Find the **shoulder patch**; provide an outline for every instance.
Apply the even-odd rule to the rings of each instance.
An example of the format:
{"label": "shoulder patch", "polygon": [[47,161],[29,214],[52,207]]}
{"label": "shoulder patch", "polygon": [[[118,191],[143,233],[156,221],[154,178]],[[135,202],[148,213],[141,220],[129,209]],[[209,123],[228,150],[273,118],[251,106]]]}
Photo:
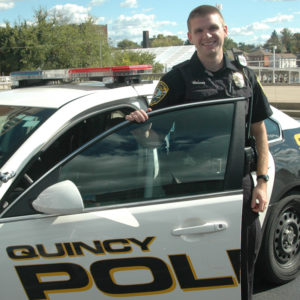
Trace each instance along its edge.
{"label": "shoulder patch", "polygon": [[158,85],[157,85],[152,98],[151,103],[150,101],[150,106],[153,106],[159,103],[167,94],[169,90],[169,89],[168,85],[164,82],[163,81],[159,81]]}
{"label": "shoulder patch", "polygon": [[262,85],[257,75],[256,78],[258,84],[265,95],[266,95],[266,94]]}

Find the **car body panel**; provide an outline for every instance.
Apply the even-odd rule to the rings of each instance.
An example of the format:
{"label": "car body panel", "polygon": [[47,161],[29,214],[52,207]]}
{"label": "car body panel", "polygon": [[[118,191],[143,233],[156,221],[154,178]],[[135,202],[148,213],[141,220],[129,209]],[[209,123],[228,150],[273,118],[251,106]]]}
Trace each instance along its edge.
{"label": "car body panel", "polygon": [[[269,118],[274,121],[278,128],[278,138],[275,137],[269,140],[269,148],[275,162],[275,167],[276,171],[275,182],[270,201],[270,206],[275,204],[287,193],[295,188],[299,191],[300,183],[300,144],[299,140],[300,132],[300,122],[290,117],[276,108],[272,107],[273,115]],[[267,130],[268,132],[268,125]]]}
{"label": "car body panel", "polygon": [[[153,205],[124,209],[118,209],[64,216],[51,217],[24,221],[4,223],[0,226],[2,248],[1,265],[7,271],[0,284],[1,290],[14,281],[14,288],[6,292],[6,296],[11,299],[26,299],[23,288],[15,268],[26,269],[26,266],[43,265],[43,270],[39,270],[41,278],[47,281],[50,277],[59,281],[65,280],[65,276],[56,275],[50,267],[56,264],[71,263],[80,267],[80,271],[70,273],[80,277],[82,272],[88,275],[89,280],[83,288],[76,290],[74,285],[70,290],[66,286],[62,292],[58,287],[55,293],[49,293],[49,299],[94,299],[99,296],[103,299],[109,299],[113,296],[121,296],[125,299],[130,299],[134,296],[140,299],[195,299],[196,294],[199,299],[240,299],[240,291],[235,274],[226,250],[234,250],[240,247],[239,239],[233,240],[233,236],[240,236],[240,227],[236,225],[241,212],[241,195],[197,200],[190,200],[184,199],[179,202]],[[172,229],[184,226],[198,226],[212,221],[227,222],[227,229],[219,232],[202,234],[187,234],[183,236],[172,236]],[[95,283],[102,277],[110,276],[91,269],[102,262],[116,265],[119,269],[114,272],[118,288],[110,292]],[[187,272],[195,269],[195,279],[199,280],[209,278],[212,282],[192,288],[181,288],[175,272]],[[78,250],[65,250],[68,244],[73,249],[78,241],[95,249],[95,244],[101,244],[104,250],[99,253],[83,250],[84,255]],[[171,256],[189,258],[190,265],[184,265],[187,270],[174,269],[170,261]],[[151,275],[150,268],[155,263],[167,268],[160,274]],[[164,289],[160,291],[156,290],[150,283],[154,277]],[[142,248],[137,241],[141,243],[148,238],[148,244]],[[41,255],[37,249],[42,249],[51,256]],[[30,289],[26,285],[24,277],[20,277],[24,287]],[[136,284],[145,284],[144,288],[137,289]],[[31,279],[33,274],[27,270],[27,276]],[[145,264],[145,259],[149,260],[150,267]],[[29,257],[31,252],[35,252],[34,257]],[[212,237],[214,241],[214,247],[211,247]],[[61,269],[66,274],[71,271]],[[16,257],[11,258],[12,250]],[[23,231],[21,237],[16,233]],[[62,245],[62,251],[56,250]],[[228,278],[232,280],[231,284],[227,282]],[[128,287],[126,292],[122,285]],[[47,239],[42,238],[47,235]],[[169,278],[171,282],[167,283]]]}

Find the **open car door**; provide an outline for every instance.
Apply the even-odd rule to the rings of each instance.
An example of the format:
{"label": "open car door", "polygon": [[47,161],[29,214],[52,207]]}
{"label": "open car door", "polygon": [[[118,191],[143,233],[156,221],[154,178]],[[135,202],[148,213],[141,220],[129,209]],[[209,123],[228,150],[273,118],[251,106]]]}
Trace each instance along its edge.
{"label": "open car door", "polygon": [[149,120],[143,124],[124,122],[98,136],[55,166],[2,213],[0,228],[1,252],[0,261],[3,274],[0,284],[1,291],[5,291],[7,299],[110,299],[117,296],[126,299],[203,299],[207,300],[240,299],[239,267],[242,207],[242,180],[244,164],[245,104],[244,99],[228,99],[183,105],[151,113]]}

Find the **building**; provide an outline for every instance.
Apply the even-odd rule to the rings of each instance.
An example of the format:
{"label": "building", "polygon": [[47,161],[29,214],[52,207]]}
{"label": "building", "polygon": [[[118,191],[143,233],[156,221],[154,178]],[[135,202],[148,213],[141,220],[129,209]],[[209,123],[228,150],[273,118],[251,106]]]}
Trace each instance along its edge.
{"label": "building", "polygon": [[195,51],[195,46],[193,45],[184,45],[180,46],[173,46],[163,47],[147,48],[143,48],[133,49],[129,51],[142,52],[147,52],[155,55],[155,62],[157,62],[163,65],[164,67],[164,72],[171,70],[173,66],[186,60],[191,58],[191,57]]}
{"label": "building", "polygon": [[297,66],[297,56],[291,53],[282,53],[278,54],[275,54],[275,67],[278,68],[296,68]]}
{"label": "building", "polygon": [[[269,67],[274,68],[272,67],[283,69],[296,68],[297,66],[297,56],[291,53],[277,53],[269,52],[261,48],[260,48],[253,51],[247,53],[247,58],[248,64],[249,66],[258,67]],[[274,65],[274,61],[275,59],[275,63]]]}
{"label": "building", "polygon": [[255,50],[254,51],[248,52],[246,56],[248,63],[249,66],[260,67],[270,67],[271,65],[270,60],[272,60],[272,57],[271,59],[269,58],[273,55],[271,52],[267,52],[267,51],[261,48]]}

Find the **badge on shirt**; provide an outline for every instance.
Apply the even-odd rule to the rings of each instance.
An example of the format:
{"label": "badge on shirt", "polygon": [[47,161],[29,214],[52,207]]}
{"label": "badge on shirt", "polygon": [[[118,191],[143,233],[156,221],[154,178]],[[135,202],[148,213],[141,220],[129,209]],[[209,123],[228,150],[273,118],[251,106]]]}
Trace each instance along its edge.
{"label": "badge on shirt", "polygon": [[233,80],[235,84],[238,88],[242,88],[245,87],[245,83],[244,78],[242,74],[238,72],[234,72],[236,73],[233,73],[232,78],[233,76]]}
{"label": "badge on shirt", "polygon": [[161,81],[159,81],[158,85],[157,85],[153,95],[153,97],[150,103],[150,106],[153,106],[157,104],[165,97],[169,90],[169,88],[165,82]]}

